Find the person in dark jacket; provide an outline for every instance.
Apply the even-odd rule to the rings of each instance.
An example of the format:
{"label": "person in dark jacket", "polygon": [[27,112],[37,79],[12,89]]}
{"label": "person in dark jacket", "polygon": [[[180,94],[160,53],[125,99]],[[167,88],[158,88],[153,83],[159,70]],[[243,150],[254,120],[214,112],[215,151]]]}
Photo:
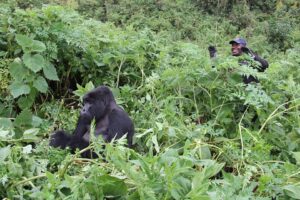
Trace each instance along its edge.
{"label": "person in dark jacket", "polygon": [[[267,67],[268,69],[268,62],[256,54],[249,48],[247,47],[247,43],[245,39],[241,38],[235,38],[228,43],[232,45],[231,48],[231,52],[233,56],[240,56],[244,53],[245,53],[251,56],[254,60],[259,62],[260,63],[260,67],[256,69],[260,72],[266,71],[265,70]],[[260,82],[256,78],[250,75],[251,76],[243,76],[243,82],[246,84],[253,82]],[[248,63],[245,61],[243,61],[239,63],[242,65]]]}
{"label": "person in dark jacket", "polygon": [[[260,64],[259,68],[257,68],[259,72],[261,72],[265,71],[266,68],[268,68],[268,62],[256,54],[249,48],[247,47],[247,43],[245,39],[241,38],[235,38],[228,43],[231,44],[231,50],[232,56],[240,56],[244,54],[244,53],[250,55],[254,60],[259,62]],[[251,76],[243,76],[243,82],[246,84],[248,84],[252,82],[259,82],[258,79],[253,76],[249,75]],[[217,52],[216,48],[213,46],[209,46],[208,48],[210,56],[212,59],[216,58]],[[246,65],[248,64],[247,61],[242,61],[238,64],[242,65]]]}

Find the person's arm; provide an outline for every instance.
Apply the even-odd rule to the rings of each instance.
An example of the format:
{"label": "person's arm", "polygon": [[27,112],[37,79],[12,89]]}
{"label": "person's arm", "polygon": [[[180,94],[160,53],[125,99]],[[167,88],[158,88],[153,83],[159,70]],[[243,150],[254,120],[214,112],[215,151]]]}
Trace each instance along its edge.
{"label": "person's arm", "polygon": [[258,70],[261,72],[265,71],[266,67],[267,69],[269,65],[268,62],[257,55],[255,55],[254,58],[254,60],[258,61],[261,65],[261,68]]}
{"label": "person's arm", "polygon": [[257,71],[261,72],[265,71],[266,67],[267,69],[269,65],[267,61],[263,59],[252,51],[252,50],[246,47],[244,47],[243,46],[242,51],[252,56],[254,60],[259,62],[261,64],[261,68]]}

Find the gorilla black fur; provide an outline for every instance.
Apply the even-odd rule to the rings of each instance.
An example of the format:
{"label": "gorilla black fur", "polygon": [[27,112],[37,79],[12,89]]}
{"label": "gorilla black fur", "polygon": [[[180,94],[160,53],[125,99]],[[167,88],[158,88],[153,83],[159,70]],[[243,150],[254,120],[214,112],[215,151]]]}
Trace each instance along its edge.
{"label": "gorilla black fur", "polygon": [[[88,146],[90,142],[90,126],[93,119],[95,119],[95,136],[103,135],[102,136],[105,142],[110,142],[113,138],[118,139],[127,133],[127,139],[128,147],[132,147],[132,140],[134,133],[134,126],[132,121],[127,114],[121,107],[117,105],[113,95],[111,91],[108,87],[104,86],[99,86],[86,94],[83,98],[83,106],[81,110],[77,125],[72,135],[69,134],[62,130],[57,131],[51,135],[50,142],[50,146],[57,147],[64,149],[68,147],[74,152],[77,148],[81,150]],[[91,157],[91,152],[87,152],[83,154],[82,153],[82,157]]]}

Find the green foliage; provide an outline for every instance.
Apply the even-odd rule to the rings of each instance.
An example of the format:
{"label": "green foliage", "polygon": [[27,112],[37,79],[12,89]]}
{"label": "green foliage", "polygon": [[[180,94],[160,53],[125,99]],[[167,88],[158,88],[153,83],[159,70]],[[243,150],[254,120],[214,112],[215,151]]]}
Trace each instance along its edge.
{"label": "green foliage", "polygon": [[37,73],[43,69],[44,69],[45,78],[49,78],[49,80],[58,80],[55,68],[47,61],[44,58],[40,53],[45,52],[46,48],[45,44],[39,41],[30,38],[24,35],[16,34],[16,40],[17,44],[21,46],[22,50],[24,53],[22,58],[18,57],[11,63],[10,68],[10,74],[14,80],[9,87],[10,91],[14,98],[21,97],[18,102],[19,107],[23,109],[30,108],[33,103],[38,92],[45,93],[48,91],[48,84],[44,77]]}
{"label": "green foliage", "polygon": [[291,45],[291,39],[289,35],[292,29],[292,27],[291,22],[290,22],[285,19],[279,21],[278,20],[274,21],[271,21],[269,24],[269,35],[268,37],[270,42],[275,43],[279,45],[278,48],[285,49],[289,48]]}
{"label": "green foliage", "polygon": [[92,82],[90,82],[86,84],[85,87],[83,87],[78,84],[77,83],[77,88],[78,88],[75,92],[74,90],[74,94],[80,98],[82,100],[84,95],[88,92],[95,88],[95,87]]}
{"label": "green foliage", "polygon": [[[191,1],[187,0],[139,1],[70,1],[58,2],[68,8],[40,4],[45,3],[54,5],[56,1],[13,1],[1,3],[0,22],[0,89],[0,197],[12,199],[272,199],[299,199],[300,105],[300,84],[299,18],[296,14],[300,5],[295,1],[247,1],[243,2],[227,1]],[[118,103],[127,111],[134,121],[136,133],[134,139],[135,146],[133,150],[125,147],[126,139],[119,140],[115,143],[107,144],[99,138],[93,138],[91,146],[99,152],[99,159],[81,159],[79,153],[71,155],[68,149],[61,150],[48,147],[49,136],[54,130],[61,129],[72,132],[76,125],[80,100],[84,94],[99,85],[106,84],[112,89]],[[246,37],[250,47],[269,61],[270,67],[263,73],[259,72],[259,65],[250,57],[245,55],[238,57],[229,56],[230,50],[229,40],[237,36]],[[212,44],[218,48],[218,58],[210,60],[206,47]],[[256,76],[261,83],[242,84],[242,76]],[[247,61],[247,65],[239,66],[240,61]]]}
{"label": "green foliage", "polygon": [[9,67],[8,67],[10,62],[12,62],[8,59],[1,59],[0,62],[0,80],[1,78],[0,88],[1,92],[0,93],[1,96],[5,94],[10,80]]}

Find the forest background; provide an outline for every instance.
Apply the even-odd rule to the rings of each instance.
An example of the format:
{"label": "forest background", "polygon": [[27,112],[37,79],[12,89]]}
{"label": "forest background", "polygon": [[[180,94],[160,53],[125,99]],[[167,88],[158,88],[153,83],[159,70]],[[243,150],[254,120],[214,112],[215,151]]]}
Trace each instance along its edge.
{"label": "forest background", "polygon": [[[296,0],[239,1],[235,0],[97,0],[46,0],[12,1],[0,0],[0,197],[10,199],[193,199],[300,199],[300,48],[300,3]],[[99,138],[92,144],[101,154],[101,158],[92,160],[80,158],[78,154],[71,155],[68,151],[48,148],[49,136],[56,129],[75,130],[82,95],[97,85],[108,85],[113,91],[118,103],[128,112],[135,124],[134,149],[124,147],[124,140],[117,141],[118,145],[105,143]],[[238,36],[246,38],[250,48],[269,61],[269,68],[262,74],[251,67],[256,65],[248,56],[231,57],[229,41]],[[251,74],[257,76],[261,83],[244,85],[241,76]],[[218,58],[211,61],[207,49],[208,45],[215,45],[218,51]],[[238,66],[239,59],[247,59],[250,66]]]}

